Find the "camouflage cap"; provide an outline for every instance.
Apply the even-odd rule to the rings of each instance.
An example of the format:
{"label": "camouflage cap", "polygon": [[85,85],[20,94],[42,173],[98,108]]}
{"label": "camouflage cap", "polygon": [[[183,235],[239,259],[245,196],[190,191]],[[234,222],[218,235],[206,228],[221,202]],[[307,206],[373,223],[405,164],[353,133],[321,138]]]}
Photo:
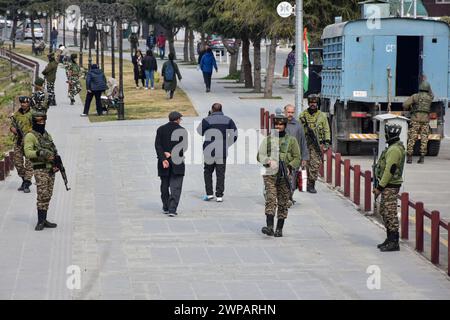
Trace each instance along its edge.
{"label": "camouflage cap", "polygon": [[36,78],[36,79],[34,83],[35,86],[43,86],[45,82],[45,80],[43,78],[40,77]]}
{"label": "camouflage cap", "polygon": [[316,94],[310,94],[308,97],[308,103],[318,103],[319,101],[319,96]]}
{"label": "camouflage cap", "polygon": [[26,96],[19,96],[19,98],[18,98],[20,103],[30,103],[30,97]]}
{"label": "camouflage cap", "polygon": [[422,81],[419,86],[419,91],[430,92],[431,90],[431,86],[429,82],[427,81]]}
{"label": "camouflage cap", "polygon": [[277,113],[276,115],[275,113],[274,119],[274,123],[281,123],[285,125],[287,125],[288,119],[283,113]]}
{"label": "camouflage cap", "polygon": [[32,118],[34,119],[43,117],[41,118],[44,118],[46,120],[47,120],[47,116],[45,112],[43,111],[37,110],[33,110],[32,113]]}

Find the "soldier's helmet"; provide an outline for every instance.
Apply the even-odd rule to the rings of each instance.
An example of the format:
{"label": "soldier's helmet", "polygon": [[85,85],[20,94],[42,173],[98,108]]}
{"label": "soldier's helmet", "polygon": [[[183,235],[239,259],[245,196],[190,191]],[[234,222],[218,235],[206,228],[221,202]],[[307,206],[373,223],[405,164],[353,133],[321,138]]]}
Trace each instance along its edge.
{"label": "soldier's helmet", "polygon": [[32,112],[32,120],[35,121],[38,119],[36,118],[45,118],[43,119],[47,120],[47,116],[45,112],[36,110]]}
{"label": "soldier's helmet", "polygon": [[284,125],[285,126],[286,126],[288,122],[288,118],[283,114],[281,113],[277,113],[279,114],[275,114],[274,119],[274,124],[278,124],[280,123]]}
{"label": "soldier's helmet", "polygon": [[42,87],[44,85],[45,81],[43,78],[38,77],[35,81],[34,84],[35,86],[39,86]]}
{"label": "soldier's helmet", "polygon": [[429,82],[427,81],[422,81],[419,86],[419,91],[424,92],[431,92],[431,86]]}
{"label": "soldier's helmet", "polygon": [[385,127],[385,133],[386,141],[389,142],[396,138],[397,138],[400,136],[402,128],[400,125],[396,124],[386,124]]}
{"label": "soldier's helmet", "polygon": [[308,104],[313,103],[319,103],[320,97],[316,94],[310,94],[308,97]]}
{"label": "soldier's helmet", "polygon": [[30,97],[26,96],[19,96],[19,103],[30,103]]}

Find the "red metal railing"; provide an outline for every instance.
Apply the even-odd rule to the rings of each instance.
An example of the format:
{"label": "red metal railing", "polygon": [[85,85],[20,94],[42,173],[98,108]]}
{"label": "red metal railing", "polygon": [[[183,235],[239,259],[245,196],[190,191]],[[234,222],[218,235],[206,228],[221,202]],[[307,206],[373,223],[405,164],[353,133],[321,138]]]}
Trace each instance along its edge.
{"label": "red metal railing", "polygon": [[[334,169],[334,187],[341,187],[341,173],[342,165],[344,168],[344,184],[343,193],[345,197],[351,198],[351,170],[354,174],[353,187],[353,199],[350,199],[365,212],[372,212],[372,173],[369,169],[362,173],[359,165],[351,165],[350,159],[343,160],[340,153],[334,153],[329,148],[324,154],[324,162],[321,166],[320,170],[320,174],[328,184],[332,185],[333,181],[333,167]],[[450,277],[450,223],[440,218],[440,211],[425,211],[423,202],[413,202],[409,197],[409,193],[404,192],[398,196],[401,204],[401,238],[405,240],[409,240],[409,212],[410,208],[415,210],[415,250],[419,252],[423,253],[424,249],[424,217],[431,219],[431,250],[430,259],[433,264],[439,264],[440,246],[440,228],[447,230],[448,236],[448,250],[447,255],[448,265],[447,272]],[[360,200],[361,196],[361,177],[364,182],[364,206],[361,208]],[[261,115],[268,117],[269,112],[261,108]],[[323,172],[326,165],[326,176]],[[263,119],[261,119],[261,124],[263,123]]]}

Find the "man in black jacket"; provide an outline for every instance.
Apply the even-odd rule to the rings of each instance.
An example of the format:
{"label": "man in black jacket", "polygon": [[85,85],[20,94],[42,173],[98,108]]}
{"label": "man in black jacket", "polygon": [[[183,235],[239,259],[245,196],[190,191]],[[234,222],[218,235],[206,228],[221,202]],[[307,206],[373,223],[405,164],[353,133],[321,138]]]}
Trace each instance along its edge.
{"label": "man in black jacket", "polygon": [[169,114],[169,122],[158,128],[155,141],[155,147],[158,159],[158,175],[161,180],[161,198],[163,205],[163,209],[164,213],[172,217],[177,215],[177,209],[182,189],[182,185],[185,172],[184,153],[188,147],[188,133],[180,124],[182,116],[179,112],[174,111]]}
{"label": "man in black jacket", "polygon": [[237,141],[238,135],[237,127],[232,119],[224,115],[222,111],[222,105],[219,103],[214,103],[212,107],[211,112],[208,117],[204,118],[196,130],[201,135],[206,137],[203,145],[204,161],[204,175],[206,194],[202,200],[208,201],[214,198],[213,193],[213,187],[212,174],[216,170],[216,202],[223,202],[224,187],[226,164],[226,159],[228,155],[228,148]]}

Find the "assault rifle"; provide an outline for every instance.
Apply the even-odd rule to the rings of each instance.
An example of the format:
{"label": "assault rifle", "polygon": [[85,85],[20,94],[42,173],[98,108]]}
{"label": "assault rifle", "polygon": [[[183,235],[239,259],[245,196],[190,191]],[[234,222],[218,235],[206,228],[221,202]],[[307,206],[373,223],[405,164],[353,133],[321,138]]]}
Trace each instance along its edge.
{"label": "assault rifle", "polygon": [[56,155],[53,163],[54,167],[58,168],[61,173],[61,177],[62,176],[67,192],[68,191],[72,189],[68,187],[68,181],[64,165],[63,165],[61,157],[58,155]]}
{"label": "assault rifle", "polygon": [[306,130],[306,137],[312,145],[316,151],[318,155],[322,158],[322,151],[320,145],[314,132],[309,125],[305,117],[303,117],[302,120],[303,124],[304,123]]}
{"label": "assault rifle", "polygon": [[289,178],[290,178],[289,176],[287,167],[284,161],[280,160],[279,163],[279,169],[278,178],[280,178],[284,179],[284,180],[287,185],[289,190],[290,199],[293,203],[293,197],[291,184]]}
{"label": "assault rifle", "polygon": [[15,116],[10,116],[11,122],[12,122],[12,126],[16,129],[17,135],[17,146],[20,146],[24,138],[24,134],[19,124],[15,118],[13,117]]}
{"label": "assault rifle", "polygon": [[[377,189],[379,185],[379,182],[377,176],[377,153],[375,148],[373,148],[373,158],[372,171],[372,175],[373,189]],[[377,200],[378,196],[376,195],[374,195],[374,213],[377,212]]]}

